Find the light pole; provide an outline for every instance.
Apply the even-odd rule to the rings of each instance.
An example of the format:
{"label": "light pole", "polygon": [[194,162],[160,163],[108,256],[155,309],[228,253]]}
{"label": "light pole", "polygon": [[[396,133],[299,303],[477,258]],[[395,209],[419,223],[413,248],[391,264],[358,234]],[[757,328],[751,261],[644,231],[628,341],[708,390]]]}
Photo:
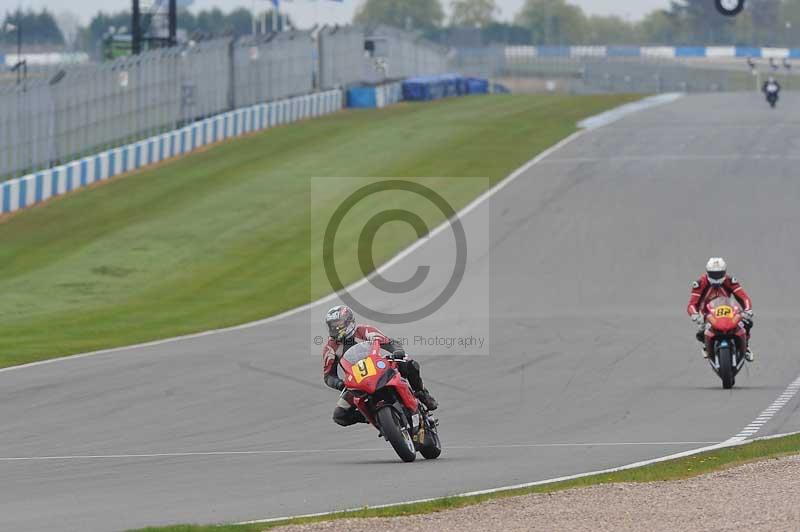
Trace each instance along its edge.
{"label": "light pole", "polygon": [[21,11],[17,11],[17,17],[16,24],[6,22],[3,28],[4,31],[9,33],[16,30],[17,38],[17,49],[16,62],[11,71],[17,71],[17,84],[21,84],[23,77],[23,72],[26,79],[27,75],[27,61],[22,58],[22,36]]}

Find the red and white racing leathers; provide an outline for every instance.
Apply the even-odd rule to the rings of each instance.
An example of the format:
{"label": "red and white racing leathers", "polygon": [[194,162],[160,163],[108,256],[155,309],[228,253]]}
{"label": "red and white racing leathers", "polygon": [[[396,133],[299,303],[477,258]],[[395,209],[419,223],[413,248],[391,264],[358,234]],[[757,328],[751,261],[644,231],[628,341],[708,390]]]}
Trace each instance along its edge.
{"label": "red and white racing leathers", "polygon": [[357,325],[354,334],[352,338],[343,342],[337,342],[334,338],[329,337],[327,343],[324,345],[322,354],[323,360],[323,377],[325,382],[329,387],[337,389],[342,389],[343,383],[338,376],[338,361],[347,349],[358,343],[366,341],[372,342],[377,339],[383,348],[390,352],[394,352],[394,345],[391,339],[375,327],[367,325]]}
{"label": "red and white racing leathers", "polygon": [[[712,285],[705,274],[693,282],[689,301],[686,312],[691,316],[700,313],[705,319],[707,315],[706,303],[718,297],[728,297],[733,296],[740,304],[744,310],[751,310],[752,304],[750,297],[735,277],[726,276],[723,282],[719,285]],[[749,330],[742,325],[737,333],[738,347],[743,353],[747,350],[749,338]],[[698,335],[698,340],[704,341],[708,352],[712,352],[710,342],[712,336],[707,329],[704,336]]]}

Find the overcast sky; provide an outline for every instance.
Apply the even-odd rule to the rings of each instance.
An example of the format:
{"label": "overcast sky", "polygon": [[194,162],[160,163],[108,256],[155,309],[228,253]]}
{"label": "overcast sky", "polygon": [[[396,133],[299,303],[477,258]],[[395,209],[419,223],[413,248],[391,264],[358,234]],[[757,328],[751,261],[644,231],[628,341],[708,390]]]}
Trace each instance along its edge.
{"label": "overcast sky", "polygon": [[[316,22],[343,23],[348,22],[356,8],[363,0],[344,0],[343,4],[322,0],[283,0],[284,10],[302,27],[310,26]],[[26,8],[31,7],[37,10],[44,6],[55,13],[68,10],[78,15],[85,24],[98,10],[116,11],[130,8],[131,0],[73,0],[69,2],[62,0],[0,0],[0,12],[15,10],[20,3]],[[571,3],[579,5],[589,14],[616,14],[624,18],[639,19],[653,9],[668,6],[670,0],[570,0]],[[252,8],[254,2],[266,7],[270,3],[265,0],[194,0],[194,9],[218,7],[226,11],[238,6]],[[501,18],[510,21],[523,4],[525,0],[496,0],[501,9]],[[449,6],[450,0],[441,0],[445,6]]]}

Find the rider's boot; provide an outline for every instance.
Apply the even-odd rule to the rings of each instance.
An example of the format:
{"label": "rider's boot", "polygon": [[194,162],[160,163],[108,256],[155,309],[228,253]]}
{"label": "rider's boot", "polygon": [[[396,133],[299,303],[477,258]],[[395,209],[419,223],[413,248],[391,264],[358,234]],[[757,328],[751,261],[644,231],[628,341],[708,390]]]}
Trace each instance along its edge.
{"label": "rider's boot", "polygon": [[748,362],[754,362],[755,356],[755,355],[751,348],[750,349],[749,345],[745,353],[745,357]]}
{"label": "rider's boot", "polygon": [[424,388],[416,393],[417,398],[426,406],[429,411],[435,411],[438,407],[438,403],[428,391],[428,390]]}
{"label": "rider's boot", "polygon": [[711,358],[710,356],[706,342],[705,343],[704,331],[701,330],[696,333],[696,338],[701,344],[701,351],[705,359]]}

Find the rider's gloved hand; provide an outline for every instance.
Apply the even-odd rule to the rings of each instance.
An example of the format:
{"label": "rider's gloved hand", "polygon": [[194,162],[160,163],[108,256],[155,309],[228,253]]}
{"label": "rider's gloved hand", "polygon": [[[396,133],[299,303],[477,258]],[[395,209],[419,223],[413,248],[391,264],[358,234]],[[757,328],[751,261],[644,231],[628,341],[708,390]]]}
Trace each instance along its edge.
{"label": "rider's gloved hand", "polygon": [[704,326],[704,319],[701,313],[696,313],[691,316],[691,320],[699,327]]}
{"label": "rider's gloved hand", "polygon": [[394,352],[392,354],[392,358],[396,360],[401,360],[405,358],[406,356],[405,350],[402,348],[396,348]]}
{"label": "rider's gloved hand", "polygon": [[747,326],[752,326],[753,322],[753,311],[748,309],[749,310],[746,310],[742,311],[742,316],[743,320]]}

